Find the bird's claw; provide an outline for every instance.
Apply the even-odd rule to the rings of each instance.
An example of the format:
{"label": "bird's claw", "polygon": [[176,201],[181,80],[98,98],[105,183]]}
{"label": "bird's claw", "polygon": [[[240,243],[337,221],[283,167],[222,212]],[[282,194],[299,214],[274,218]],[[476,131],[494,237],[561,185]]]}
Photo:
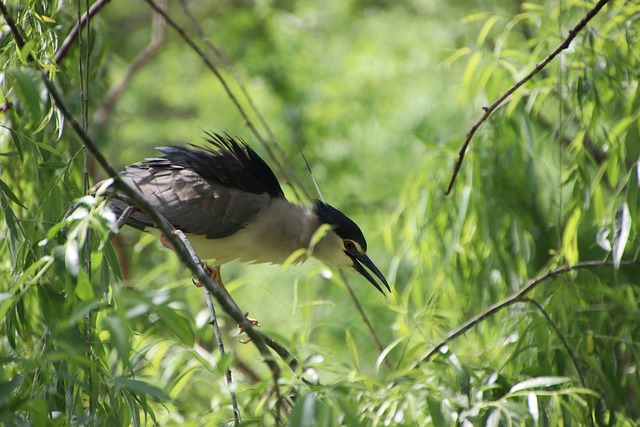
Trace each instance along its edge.
{"label": "bird's claw", "polygon": [[[203,264],[203,268],[207,273],[214,283],[218,283],[218,284],[222,283],[220,274],[220,270],[219,266],[209,266],[205,261]],[[194,285],[198,288],[202,288],[204,286],[202,282],[196,278],[193,278],[192,281]]]}
{"label": "bird's claw", "polygon": [[[248,316],[249,312],[247,312],[244,314],[246,318],[252,326],[259,327],[260,325],[259,321]],[[239,335],[244,333],[245,332],[241,324],[237,324],[237,330]],[[244,340],[240,340],[238,341],[242,344],[246,344],[250,342],[251,342],[251,338],[248,338]]]}

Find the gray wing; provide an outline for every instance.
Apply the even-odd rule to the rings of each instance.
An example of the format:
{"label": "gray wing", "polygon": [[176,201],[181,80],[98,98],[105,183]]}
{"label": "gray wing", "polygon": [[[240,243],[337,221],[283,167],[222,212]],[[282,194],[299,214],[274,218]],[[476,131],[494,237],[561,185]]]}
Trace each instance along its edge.
{"label": "gray wing", "polygon": [[[213,239],[226,237],[245,227],[271,199],[268,193],[256,194],[230,188],[212,180],[204,178],[194,171],[176,165],[163,158],[156,158],[127,166],[120,176],[128,184],[140,191],[147,201],[153,206],[176,228],[188,233],[198,234]],[[142,229],[154,226],[153,222],[141,212],[136,212],[128,219],[127,224]],[[116,193],[110,202],[110,206],[118,216],[123,212],[127,205]]]}

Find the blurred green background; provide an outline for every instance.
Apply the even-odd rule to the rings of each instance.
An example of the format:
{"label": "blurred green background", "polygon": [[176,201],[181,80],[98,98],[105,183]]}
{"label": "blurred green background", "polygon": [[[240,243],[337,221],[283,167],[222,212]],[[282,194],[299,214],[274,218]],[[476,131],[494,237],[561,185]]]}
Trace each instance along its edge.
{"label": "blurred green background", "polygon": [[[220,316],[229,357],[219,358],[202,291],[193,286],[189,270],[150,236],[125,228],[111,244],[104,241],[110,220],[99,200],[86,199],[80,213],[62,221],[65,211],[84,194],[82,145],[53,108],[38,74],[47,67],[73,113],[84,123],[101,151],[116,168],[156,155],[155,146],[203,144],[204,131],[226,132],[245,140],[274,166],[214,74],[174,30],[153,25],[153,12],[146,2],[109,2],[91,21],[91,29],[58,65],[51,60],[87,5],[26,0],[6,6],[30,43],[19,50],[6,24],[2,28],[2,125],[0,138],[3,217],[0,286],[0,416],[7,425],[220,425],[234,423],[223,369],[230,365],[243,421],[246,425],[634,425],[640,418],[638,289],[639,154],[638,45],[640,5],[612,0],[554,61],[520,89],[484,125],[474,139],[450,196],[444,194],[465,136],[486,107],[550,53],[594,5],[590,2],[544,2],[315,1],[169,1],[167,12],[206,52],[243,106],[249,108],[233,75],[239,77],[311,196],[316,194],[299,149],[306,155],[325,199],[355,220],[367,236],[370,256],[392,283],[393,292],[385,299],[360,276],[347,276],[385,351],[381,354],[336,272],[315,261],[291,267],[233,264],[223,267],[223,278],[239,306],[261,322],[261,330],[289,349],[306,368],[307,385],[283,363],[279,404],[268,372],[253,344],[238,344],[233,320]],[[495,312],[421,364],[424,354],[455,328],[554,268],[589,261],[597,265],[546,278],[526,298]],[[103,115],[106,100],[154,37],[154,30],[167,38],[128,79],[113,108]],[[108,176],[90,160],[90,185]],[[223,52],[232,69],[208,50],[207,40]],[[263,136],[268,134],[253,112],[249,118]],[[295,190],[285,185],[287,196],[295,200]],[[207,38],[199,35],[191,13]]]}

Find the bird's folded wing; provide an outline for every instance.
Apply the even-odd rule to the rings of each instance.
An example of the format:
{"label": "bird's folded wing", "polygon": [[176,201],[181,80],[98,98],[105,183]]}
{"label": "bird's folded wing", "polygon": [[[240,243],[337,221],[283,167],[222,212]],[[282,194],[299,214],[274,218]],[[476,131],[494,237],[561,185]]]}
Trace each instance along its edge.
{"label": "bird's folded wing", "polygon": [[[268,193],[256,194],[227,187],[217,182],[202,177],[194,171],[177,166],[162,158],[156,158],[127,166],[120,176],[125,182],[135,188],[175,227],[187,233],[199,234],[214,239],[226,237],[245,227],[271,199]],[[153,222],[141,212],[136,212],[126,221],[130,225],[141,229],[154,226]],[[127,205],[116,193],[110,202],[110,206],[118,215],[123,212]]]}

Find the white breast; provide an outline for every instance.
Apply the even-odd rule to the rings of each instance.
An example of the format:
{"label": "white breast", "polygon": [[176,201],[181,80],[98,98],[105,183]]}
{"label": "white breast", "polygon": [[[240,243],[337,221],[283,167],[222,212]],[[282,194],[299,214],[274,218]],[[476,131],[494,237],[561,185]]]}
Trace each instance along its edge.
{"label": "white breast", "polygon": [[[208,239],[202,235],[186,234],[198,256],[203,260],[213,261],[217,266],[236,259],[246,262],[267,263],[274,263],[281,264],[289,258],[292,253],[299,249],[307,250],[312,235],[318,229],[318,223],[315,214],[303,206],[292,204],[285,199],[277,198],[271,200],[246,227],[227,237],[218,239]],[[150,231],[157,236],[161,234],[156,228]]]}

